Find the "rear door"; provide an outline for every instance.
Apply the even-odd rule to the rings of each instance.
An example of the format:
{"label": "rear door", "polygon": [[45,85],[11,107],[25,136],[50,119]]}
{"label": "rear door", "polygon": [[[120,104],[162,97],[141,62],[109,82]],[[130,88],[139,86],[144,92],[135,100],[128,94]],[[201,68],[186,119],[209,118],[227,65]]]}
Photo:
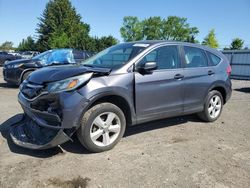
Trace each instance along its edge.
{"label": "rear door", "polygon": [[175,115],[181,114],[183,111],[183,99],[182,72],[180,68],[180,61],[179,50],[178,46],[173,45],[167,46],[159,47],[153,50],[146,55],[139,63],[140,64],[147,62],[156,62],[158,67],[157,69],[147,74],[143,74],[139,72],[135,72],[135,97],[136,111],[138,119],[138,123],[143,122],[149,120],[158,119]]}
{"label": "rear door", "polygon": [[183,68],[184,66],[183,73],[184,77],[183,81],[184,85],[184,113],[189,113],[201,111],[203,109],[204,101],[204,100],[207,95],[208,90],[215,77],[215,71],[214,73],[213,67],[209,67],[208,62],[208,60],[206,54],[204,50],[196,47],[188,46],[183,46],[182,50],[183,58]]}

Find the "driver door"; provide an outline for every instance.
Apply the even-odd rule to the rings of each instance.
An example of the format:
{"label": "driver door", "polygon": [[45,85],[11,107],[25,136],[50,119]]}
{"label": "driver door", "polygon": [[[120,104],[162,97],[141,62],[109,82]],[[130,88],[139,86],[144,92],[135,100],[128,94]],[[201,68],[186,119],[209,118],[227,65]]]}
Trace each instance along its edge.
{"label": "driver door", "polygon": [[173,45],[167,46],[160,47],[151,51],[139,62],[138,66],[140,66],[146,62],[156,62],[158,68],[148,73],[141,73],[137,71],[135,73],[135,99],[137,118],[137,122],[140,123],[151,120],[169,117],[181,114],[183,113],[183,91],[182,70],[180,67],[180,61],[179,50],[178,46]]}

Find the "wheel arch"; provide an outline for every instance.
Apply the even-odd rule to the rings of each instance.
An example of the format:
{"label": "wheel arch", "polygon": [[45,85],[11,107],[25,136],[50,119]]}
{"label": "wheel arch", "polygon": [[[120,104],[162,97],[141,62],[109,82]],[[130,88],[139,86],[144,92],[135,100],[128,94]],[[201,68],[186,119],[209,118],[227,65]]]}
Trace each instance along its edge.
{"label": "wheel arch", "polygon": [[103,93],[98,95],[91,98],[89,103],[88,106],[85,111],[97,104],[105,102],[108,102],[113,104],[119,107],[123,112],[125,116],[127,125],[131,125],[135,124],[136,121],[134,108],[133,106],[125,97],[115,93],[107,92],[109,93]]}
{"label": "wheel arch", "polygon": [[19,81],[18,80],[19,85],[22,83],[24,74],[28,72],[32,72],[36,70],[38,70],[34,68],[31,68],[27,69],[23,70],[23,71],[20,76]]}
{"label": "wheel arch", "polygon": [[226,89],[223,85],[219,84],[216,84],[212,86],[209,90],[209,92],[215,90],[216,90],[221,93],[221,94],[223,98],[223,104],[227,103],[226,102],[227,93],[226,95]]}

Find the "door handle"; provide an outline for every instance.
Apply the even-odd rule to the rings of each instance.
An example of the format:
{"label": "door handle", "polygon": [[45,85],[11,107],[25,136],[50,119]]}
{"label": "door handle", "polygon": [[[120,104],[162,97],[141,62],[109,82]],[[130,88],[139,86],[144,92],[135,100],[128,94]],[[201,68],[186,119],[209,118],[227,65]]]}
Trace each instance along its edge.
{"label": "door handle", "polygon": [[208,75],[212,75],[215,74],[214,71],[210,70],[208,71]]}
{"label": "door handle", "polygon": [[174,77],[174,79],[175,79],[179,80],[184,78],[184,75],[180,74],[176,74]]}

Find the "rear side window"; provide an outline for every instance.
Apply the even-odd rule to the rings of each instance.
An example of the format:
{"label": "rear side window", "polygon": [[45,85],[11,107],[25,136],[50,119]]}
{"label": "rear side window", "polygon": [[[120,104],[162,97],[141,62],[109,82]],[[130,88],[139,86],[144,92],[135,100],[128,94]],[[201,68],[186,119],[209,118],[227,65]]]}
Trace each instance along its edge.
{"label": "rear side window", "polygon": [[174,69],[178,68],[179,62],[179,56],[177,46],[163,46],[165,47],[160,47],[152,51],[144,57],[140,63],[140,64],[144,64],[147,62],[156,62],[157,64],[158,70],[163,69]]}
{"label": "rear side window", "polygon": [[206,67],[207,65],[207,60],[205,52],[201,49],[193,47],[184,46],[185,62],[185,66],[186,68],[201,67]]}
{"label": "rear side window", "polygon": [[222,59],[217,56],[209,52],[207,52],[208,55],[210,59],[211,64],[214,65],[214,66],[219,64],[221,60]]}

